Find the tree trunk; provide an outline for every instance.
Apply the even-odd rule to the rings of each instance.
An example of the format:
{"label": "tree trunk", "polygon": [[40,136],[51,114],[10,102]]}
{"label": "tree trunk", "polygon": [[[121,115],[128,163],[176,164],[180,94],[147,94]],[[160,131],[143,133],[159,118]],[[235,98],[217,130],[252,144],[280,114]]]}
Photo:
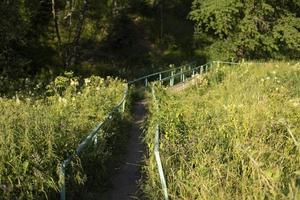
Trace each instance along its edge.
{"label": "tree trunk", "polygon": [[56,8],[55,0],[52,0],[52,12],[55,28],[56,35],[58,43],[58,47],[59,53],[62,59],[62,61],[65,65],[66,60],[64,50],[63,52],[62,42],[61,38],[60,33],[58,22],[56,10],[55,6]]}
{"label": "tree trunk", "polygon": [[59,48],[60,48],[62,44],[60,34],[58,23],[56,12],[55,5],[55,0],[52,0],[52,13],[54,21],[55,27],[56,35],[58,42],[58,44]]}
{"label": "tree trunk", "polygon": [[83,5],[80,17],[78,23],[74,38],[70,48],[69,55],[66,63],[66,67],[70,67],[74,65],[76,63],[78,55],[77,56],[79,45],[79,43],[84,25],[85,17],[86,17],[86,13],[88,8],[88,4],[87,0],[84,0],[83,3]]}

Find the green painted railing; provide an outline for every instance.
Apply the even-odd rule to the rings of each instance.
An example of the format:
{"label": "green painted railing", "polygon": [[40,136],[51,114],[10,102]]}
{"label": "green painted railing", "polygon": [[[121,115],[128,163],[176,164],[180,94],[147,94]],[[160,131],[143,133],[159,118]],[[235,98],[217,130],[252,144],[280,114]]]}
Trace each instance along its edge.
{"label": "green painted railing", "polygon": [[128,84],[126,84],[124,92],[122,99],[117,106],[115,106],[105,119],[103,122],[99,123],[77,147],[74,155],[70,155],[67,159],[62,162],[60,170],[61,185],[60,192],[60,198],[61,200],[65,200],[66,198],[66,186],[65,177],[66,173],[65,170],[67,166],[71,163],[75,156],[79,156],[84,149],[93,141],[97,144],[97,133],[108,123],[113,119],[113,115],[117,112],[124,112],[125,110],[126,99],[128,95]]}
{"label": "green painted railing", "polygon": [[[161,84],[165,81],[170,80],[169,86],[173,86],[174,84],[174,78],[176,77],[180,77],[180,82],[184,82],[188,77],[187,75],[193,76],[197,74],[201,75],[209,71],[213,66],[215,63],[218,67],[221,64],[235,65],[239,65],[241,63],[227,62],[217,61],[213,61],[206,64],[183,71],[182,69],[180,73],[174,74],[173,73],[169,76],[159,80],[160,85]],[[168,200],[169,198],[167,184],[163,168],[161,161],[159,150],[160,149],[159,145],[160,141],[160,130],[159,121],[155,126],[154,150],[154,154],[157,166],[161,184],[163,196],[165,200]],[[151,87],[153,102],[154,100],[154,104],[157,114],[159,111],[159,104],[156,97],[154,87]]]}
{"label": "green painted railing", "polygon": [[[67,159],[62,162],[60,170],[61,183],[60,194],[60,200],[66,200],[66,183],[65,178],[66,172],[66,168],[76,156],[79,156],[86,147],[92,142],[97,142],[97,133],[108,123],[112,120],[116,112],[124,112],[128,95],[129,86],[142,83],[145,87],[149,87],[149,82],[155,82],[157,81],[161,84],[165,84],[166,81],[168,81],[168,85],[172,86],[178,83],[185,82],[189,78],[197,74],[201,74],[205,73],[216,63],[217,65],[222,64],[240,64],[240,63],[213,61],[201,66],[193,67],[190,65],[186,65],[171,69],[154,73],[138,78],[128,82],[125,87],[124,92],[122,99],[117,106],[115,106],[112,110],[107,116],[104,121],[98,124],[78,146],[75,151],[75,155],[70,155]],[[159,129],[159,124],[157,124],[156,129],[154,141],[154,153],[156,160],[157,164],[163,192],[165,200],[168,200],[167,183],[164,174],[159,152],[159,140],[160,136]],[[152,93],[155,100],[156,101],[155,93],[152,87]],[[157,105],[157,112],[158,110],[158,103]],[[178,80],[175,79],[178,78]]]}
{"label": "green painted railing", "polygon": [[[154,146],[154,154],[158,169],[160,179],[162,188],[163,195],[165,200],[168,200],[168,194],[166,181],[163,168],[162,165],[159,150],[159,142],[160,138],[159,123],[157,123],[155,127],[155,131]],[[155,105],[156,112],[159,112],[159,106],[156,98],[155,93],[154,87],[151,87],[152,92],[152,96],[154,103],[154,107]]]}

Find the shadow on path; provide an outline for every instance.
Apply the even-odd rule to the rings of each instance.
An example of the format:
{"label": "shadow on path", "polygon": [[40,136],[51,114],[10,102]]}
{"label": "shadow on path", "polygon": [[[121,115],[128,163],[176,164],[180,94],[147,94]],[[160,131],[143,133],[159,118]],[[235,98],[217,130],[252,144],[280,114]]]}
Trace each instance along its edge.
{"label": "shadow on path", "polygon": [[133,115],[134,119],[133,124],[130,130],[128,145],[127,150],[124,161],[120,168],[112,178],[112,183],[113,187],[103,195],[102,200],[120,200],[141,199],[139,193],[138,183],[141,178],[141,174],[140,171],[141,165],[143,158],[145,147],[142,142],[142,137],[141,139],[142,131],[142,126],[145,119],[146,113],[146,100],[136,102],[133,108]]}

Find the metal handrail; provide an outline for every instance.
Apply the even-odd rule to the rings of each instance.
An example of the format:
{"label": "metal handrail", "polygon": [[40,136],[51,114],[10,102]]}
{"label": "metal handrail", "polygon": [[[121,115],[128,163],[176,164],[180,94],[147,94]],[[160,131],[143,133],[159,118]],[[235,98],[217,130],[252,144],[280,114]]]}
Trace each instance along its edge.
{"label": "metal handrail", "polygon": [[[162,165],[160,157],[159,148],[160,131],[159,130],[159,122],[158,124],[157,122],[155,131],[154,148],[154,154],[156,161],[159,173],[159,175],[161,183],[163,193],[164,197],[165,200],[168,200],[168,194],[166,181]],[[157,113],[159,112],[159,108],[155,94],[155,91],[153,87],[151,87],[153,100],[154,100],[154,106],[156,107],[156,111]]]}
{"label": "metal handrail", "polygon": [[126,99],[128,95],[128,84],[126,84],[126,85],[122,99],[112,110],[103,121],[98,124],[88,135],[77,147],[75,151],[75,154],[70,155],[69,157],[62,162],[60,170],[61,182],[60,198],[61,200],[65,200],[66,199],[66,195],[65,170],[66,168],[76,156],[79,156],[84,148],[88,145],[94,140],[97,140],[96,134],[100,131],[103,126],[111,119],[113,118],[113,114],[122,107],[122,112],[126,111],[125,110]]}
{"label": "metal handrail", "polygon": [[[164,197],[165,200],[168,200],[169,197],[167,188],[167,184],[163,169],[159,152],[159,143],[160,133],[159,122],[157,122],[155,130],[154,149],[154,154],[156,161],[158,169],[160,179],[162,187],[162,190]],[[168,80],[186,73],[189,72],[200,69],[200,74],[201,74],[208,71],[208,66],[211,66],[211,68],[215,62],[219,67],[219,64],[229,64],[238,65],[242,63],[227,62],[219,61],[212,61],[200,66],[181,72],[170,76],[160,80],[160,82],[162,82],[166,80]],[[157,112],[159,112],[159,109],[156,97],[154,92],[154,88],[152,86],[152,94],[154,102],[156,109]],[[204,68],[205,66],[205,70],[204,72]],[[180,81],[184,81],[184,78],[183,80]]]}
{"label": "metal handrail", "polygon": [[[184,71],[183,70],[187,65],[182,66],[154,73],[129,81],[126,85],[122,99],[112,110],[103,121],[104,122],[99,123],[77,147],[75,153],[71,155],[66,159],[62,162],[60,170],[61,180],[61,185],[60,196],[61,200],[65,200],[66,198],[65,168],[66,168],[74,158],[76,155],[79,156],[83,149],[92,141],[97,139],[97,134],[105,124],[109,122],[113,118],[113,114],[119,110],[122,105],[122,112],[125,112],[126,99],[128,95],[129,86],[141,80],[145,80],[145,86],[148,86],[148,78],[159,75],[159,80],[160,84],[166,80],[170,80],[173,79],[173,82],[170,81],[170,85],[172,86],[174,82],[174,78],[181,75],[181,82],[185,81],[184,73],[185,74],[189,72],[194,72],[199,69],[201,74],[208,71],[208,66],[215,63],[222,64],[241,64],[239,63],[228,62],[218,61],[213,61]],[[162,165],[159,152],[159,124],[157,124],[156,129],[155,138],[154,153],[158,167],[161,182],[165,200],[168,200],[167,186],[163,171]],[[166,73],[171,71],[171,76],[166,77],[162,79],[162,74]],[[173,74],[174,71],[179,70],[177,69],[181,69],[179,73]],[[152,90],[154,98],[156,102],[156,96],[155,98],[154,90]],[[158,104],[157,106],[157,112],[158,110]],[[205,71],[203,70],[205,66]]]}
{"label": "metal handrail", "polygon": [[184,66],[180,66],[178,67],[162,71],[157,72],[147,75],[143,76],[128,82],[128,84],[132,84],[141,80],[146,80],[144,79],[148,78],[161,74],[168,72],[170,72],[181,68]]}

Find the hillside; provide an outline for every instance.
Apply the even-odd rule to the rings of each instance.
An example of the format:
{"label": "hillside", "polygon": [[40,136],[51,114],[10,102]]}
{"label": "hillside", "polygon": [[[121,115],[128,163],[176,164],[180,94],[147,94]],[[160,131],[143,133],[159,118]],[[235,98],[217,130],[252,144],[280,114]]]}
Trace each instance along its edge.
{"label": "hillside", "polygon": [[[274,63],[252,64],[244,64],[240,66],[231,66],[221,65],[199,79],[198,85],[179,93],[169,92],[163,87],[155,88],[160,111],[157,113],[153,105],[150,110],[151,115],[148,121],[147,142],[150,148],[153,143],[155,124],[159,122],[161,135],[160,151],[166,176],[169,195],[172,199],[299,199],[299,178],[300,104],[300,64]],[[143,189],[150,199],[159,199],[162,195],[158,175],[151,148],[149,152],[150,156],[145,167],[145,171],[147,179]]]}

